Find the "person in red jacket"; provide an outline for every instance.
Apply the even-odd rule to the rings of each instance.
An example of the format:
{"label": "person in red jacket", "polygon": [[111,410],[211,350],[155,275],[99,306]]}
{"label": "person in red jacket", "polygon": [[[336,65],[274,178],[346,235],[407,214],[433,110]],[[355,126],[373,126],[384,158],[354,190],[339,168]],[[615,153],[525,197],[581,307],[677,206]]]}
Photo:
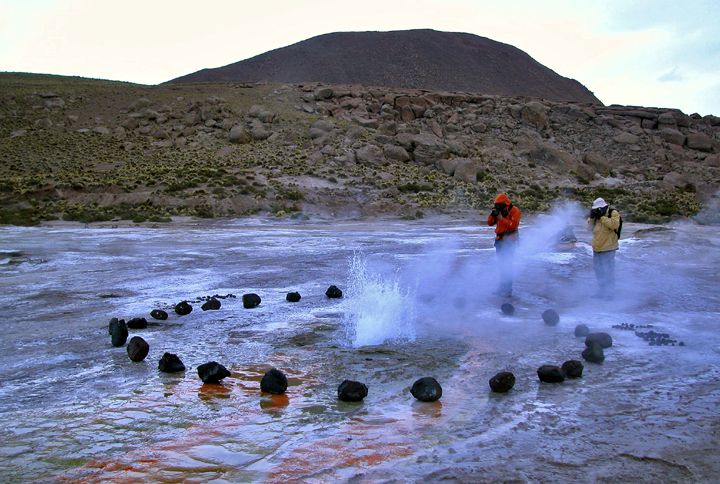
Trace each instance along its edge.
{"label": "person in red jacket", "polygon": [[506,193],[500,193],[495,199],[494,207],[488,217],[487,222],[489,226],[496,226],[495,233],[495,240],[494,244],[498,258],[500,277],[500,284],[496,293],[502,296],[508,297],[512,295],[512,260],[519,241],[519,234],[518,230],[521,217],[520,209],[512,204]]}

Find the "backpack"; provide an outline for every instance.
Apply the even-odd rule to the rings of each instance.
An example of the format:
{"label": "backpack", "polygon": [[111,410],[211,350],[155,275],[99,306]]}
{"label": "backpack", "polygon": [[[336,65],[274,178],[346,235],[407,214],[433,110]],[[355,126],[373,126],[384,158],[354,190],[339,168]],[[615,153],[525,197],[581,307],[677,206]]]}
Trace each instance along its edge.
{"label": "backpack", "polygon": [[[623,220],[621,216],[618,211],[620,218],[618,229],[614,230],[619,240],[621,236],[621,233],[623,225]],[[609,208],[607,217],[611,217],[613,210],[617,212],[617,210],[613,208]]]}

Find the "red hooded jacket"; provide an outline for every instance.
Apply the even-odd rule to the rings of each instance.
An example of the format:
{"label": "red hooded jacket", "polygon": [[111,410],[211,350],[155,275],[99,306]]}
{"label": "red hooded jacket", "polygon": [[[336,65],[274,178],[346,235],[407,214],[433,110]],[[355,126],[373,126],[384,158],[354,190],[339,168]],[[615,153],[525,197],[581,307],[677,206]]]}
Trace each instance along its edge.
{"label": "red hooded jacket", "polygon": [[497,240],[509,239],[514,240],[518,240],[518,229],[521,217],[521,212],[519,208],[513,206],[507,194],[501,193],[495,198],[495,203],[502,203],[506,205],[506,209],[497,217],[490,214],[487,221],[489,226],[497,225],[495,231]]}

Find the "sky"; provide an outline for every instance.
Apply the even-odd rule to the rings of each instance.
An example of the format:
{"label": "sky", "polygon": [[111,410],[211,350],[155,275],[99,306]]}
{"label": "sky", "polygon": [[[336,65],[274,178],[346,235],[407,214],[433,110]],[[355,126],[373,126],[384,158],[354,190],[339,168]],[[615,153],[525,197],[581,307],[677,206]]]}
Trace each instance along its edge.
{"label": "sky", "polygon": [[342,31],[381,31],[423,28],[470,33],[513,45],[559,74],[580,81],[604,103],[675,108],[691,113],[720,115],[720,0],[508,0],[501,2],[494,0],[262,0],[207,0],[203,2],[178,0],[0,0],[0,70],[60,74],[155,84],[204,68],[226,65],[321,34]]}

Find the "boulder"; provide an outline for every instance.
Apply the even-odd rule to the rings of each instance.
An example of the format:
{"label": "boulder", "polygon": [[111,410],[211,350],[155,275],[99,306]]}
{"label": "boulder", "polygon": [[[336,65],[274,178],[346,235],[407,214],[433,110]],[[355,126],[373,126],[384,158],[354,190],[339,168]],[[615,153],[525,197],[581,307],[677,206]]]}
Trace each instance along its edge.
{"label": "boulder", "polygon": [[438,168],[439,168],[448,175],[453,175],[455,171],[459,161],[458,157],[451,159],[443,159],[438,161],[437,164]]}
{"label": "boulder", "polygon": [[592,333],[588,334],[585,341],[585,345],[588,346],[593,342],[597,343],[603,348],[607,348],[611,347],[613,343],[612,338],[608,333],[602,332]]}
{"label": "boulder", "polygon": [[637,144],[641,138],[633,134],[627,132],[623,132],[612,138],[616,143],[625,144]]}
{"label": "boulder", "polygon": [[243,294],[242,299],[244,309],[249,309],[254,308],[260,305],[261,301],[260,296],[254,293]]}
{"label": "boulder", "polygon": [[423,377],[414,382],[411,389],[411,394],[417,399],[424,402],[431,402],[439,400],[442,395],[442,388],[435,378],[431,377]]}
{"label": "boulder", "polygon": [[252,105],[248,112],[249,116],[257,119],[264,123],[272,123],[275,118],[275,114],[263,106],[259,105]]}
{"label": "boulder", "polygon": [[595,152],[590,152],[583,155],[583,161],[589,166],[596,172],[606,176],[610,174],[610,164],[606,158],[599,153]]}
{"label": "boulder", "polygon": [[383,149],[384,156],[388,159],[396,161],[405,162],[410,160],[410,156],[406,150],[403,147],[390,144],[386,144]]}
{"label": "boulder", "polygon": [[559,321],[559,314],[553,309],[547,309],[542,314],[542,318],[545,324],[552,326],[557,325]]}
{"label": "boulder", "polygon": [[260,141],[269,138],[272,133],[268,130],[262,125],[256,125],[251,128],[250,135],[252,139]]}
{"label": "boulder", "polygon": [[538,129],[543,129],[548,126],[548,122],[546,114],[547,108],[541,103],[537,101],[531,101],[522,106],[520,113],[520,116],[522,120]]}
{"label": "boulder", "polygon": [[372,144],[366,144],[356,151],[356,159],[358,163],[364,163],[375,164],[379,163],[383,161],[383,151],[378,147]]}
{"label": "boulder", "polygon": [[665,127],[667,128],[661,128],[659,132],[661,138],[668,143],[681,146],[684,144],[686,138],[684,134],[676,129]]}
{"label": "boulder", "polygon": [[143,329],[147,328],[148,324],[146,319],[144,318],[133,318],[129,320],[128,319],[127,326],[128,328],[133,329]]}
{"label": "boulder", "polygon": [[447,147],[440,138],[427,134],[413,136],[412,141],[414,147],[413,154],[414,160],[419,163],[427,165],[432,165],[440,160],[448,157],[449,152]]}
{"label": "boulder", "polygon": [[561,368],[567,378],[581,378],[583,371],[584,367],[582,363],[578,360],[569,360],[564,362]]}
{"label": "boulder", "polygon": [[192,307],[187,301],[183,301],[179,303],[174,307],[174,310],[178,315],[183,316],[191,313],[193,308]]}
{"label": "boulder", "polygon": [[210,361],[210,362],[202,364],[197,367],[197,371],[200,378],[204,383],[219,383],[224,378],[230,376],[230,372],[222,365],[214,361]]}
{"label": "boulder", "polygon": [[213,297],[209,299],[203,304],[202,304],[201,308],[203,311],[212,310],[218,310],[221,308],[221,304],[219,300]]}
{"label": "boulder", "polygon": [[688,147],[699,151],[708,152],[712,151],[713,145],[712,139],[704,133],[698,133],[690,133],[687,135],[686,142]]}
{"label": "boulder", "polygon": [[250,133],[246,130],[244,126],[240,125],[235,125],[230,129],[229,133],[228,138],[231,143],[244,144],[249,143],[252,139]]}
{"label": "boulder", "polygon": [[277,394],[284,394],[287,389],[288,383],[287,378],[283,372],[275,368],[272,368],[264,374],[260,383],[261,391],[266,393]]}
{"label": "boulder", "polygon": [[358,402],[363,400],[368,395],[368,389],[366,385],[360,382],[347,380],[344,380],[339,386],[337,391],[339,400],[349,402]]}
{"label": "boulder", "polygon": [[169,373],[173,373],[183,371],[185,371],[185,366],[178,356],[175,354],[165,352],[159,361],[158,366],[159,371]]}
{"label": "boulder", "polygon": [[458,180],[473,184],[477,182],[477,177],[478,169],[477,164],[475,160],[469,159],[459,159],[457,163],[456,167],[454,171],[453,177]]}
{"label": "boulder", "polygon": [[515,310],[515,307],[510,303],[505,302],[501,306],[501,310],[503,314],[510,315],[514,314]]}
{"label": "boulder", "polygon": [[111,336],[111,342],[113,346],[118,347],[123,346],[127,340],[128,334],[128,329],[126,324],[124,320],[118,320],[118,318],[111,318],[109,325],[109,333]]}
{"label": "boulder", "polygon": [[537,369],[537,375],[541,382],[548,383],[560,383],[565,380],[565,376],[561,368],[555,365],[543,365]]}
{"label": "boulder", "polygon": [[329,298],[342,298],[343,296],[342,290],[337,287],[338,286],[332,285],[326,290],[326,291],[325,295]]}
{"label": "boulder", "polygon": [[505,393],[513,388],[516,380],[514,374],[510,372],[499,372],[489,380],[490,387],[493,392],[501,393]]}
{"label": "boulder", "polygon": [[286,301],[291,302],[299,302],[301,298],[301,295],[297,292],[288,292],[286,296]]}
{"label": "boulder", "polygon": [[322,100],[329,99],[333,97],[333,89],[332,89],[328,87],[319,87],[313,92],[315,100]]}
{"label": "boulder", "polygon": [[167,320],[168,318],[168,314],[165,310],[155,309],[150,312],[150,316],[155,319],[158,320]]}
{"label": "boulder", "polygon": [[138,362],[143,361],[149,352],[149,344],[142,338],[138,336],[133,336],[135,337],[131,338],[127,346],[127,352],[130,359],[134,362]]}
{"label": "boulder", "polygon": [[574,331],[574,335],[577,337],[586,337],[590,332],[589,328],[587,325],[583,324],[578,324],[580,325],[577,325]]}
{"label": "boulder", "polygon": [[582,353],[582,357],[587,361],[594,363],[601,363],[605,360],[603,348],[599,344],[595,342],[591,342],[585,349]]}
{"label": "boulder", "polygon": [[672,113],[668,112],[662,112],[658,117],[657,122],[658,120],[658,125],[663,126],[675,126],[676,122],[675,118]]}

